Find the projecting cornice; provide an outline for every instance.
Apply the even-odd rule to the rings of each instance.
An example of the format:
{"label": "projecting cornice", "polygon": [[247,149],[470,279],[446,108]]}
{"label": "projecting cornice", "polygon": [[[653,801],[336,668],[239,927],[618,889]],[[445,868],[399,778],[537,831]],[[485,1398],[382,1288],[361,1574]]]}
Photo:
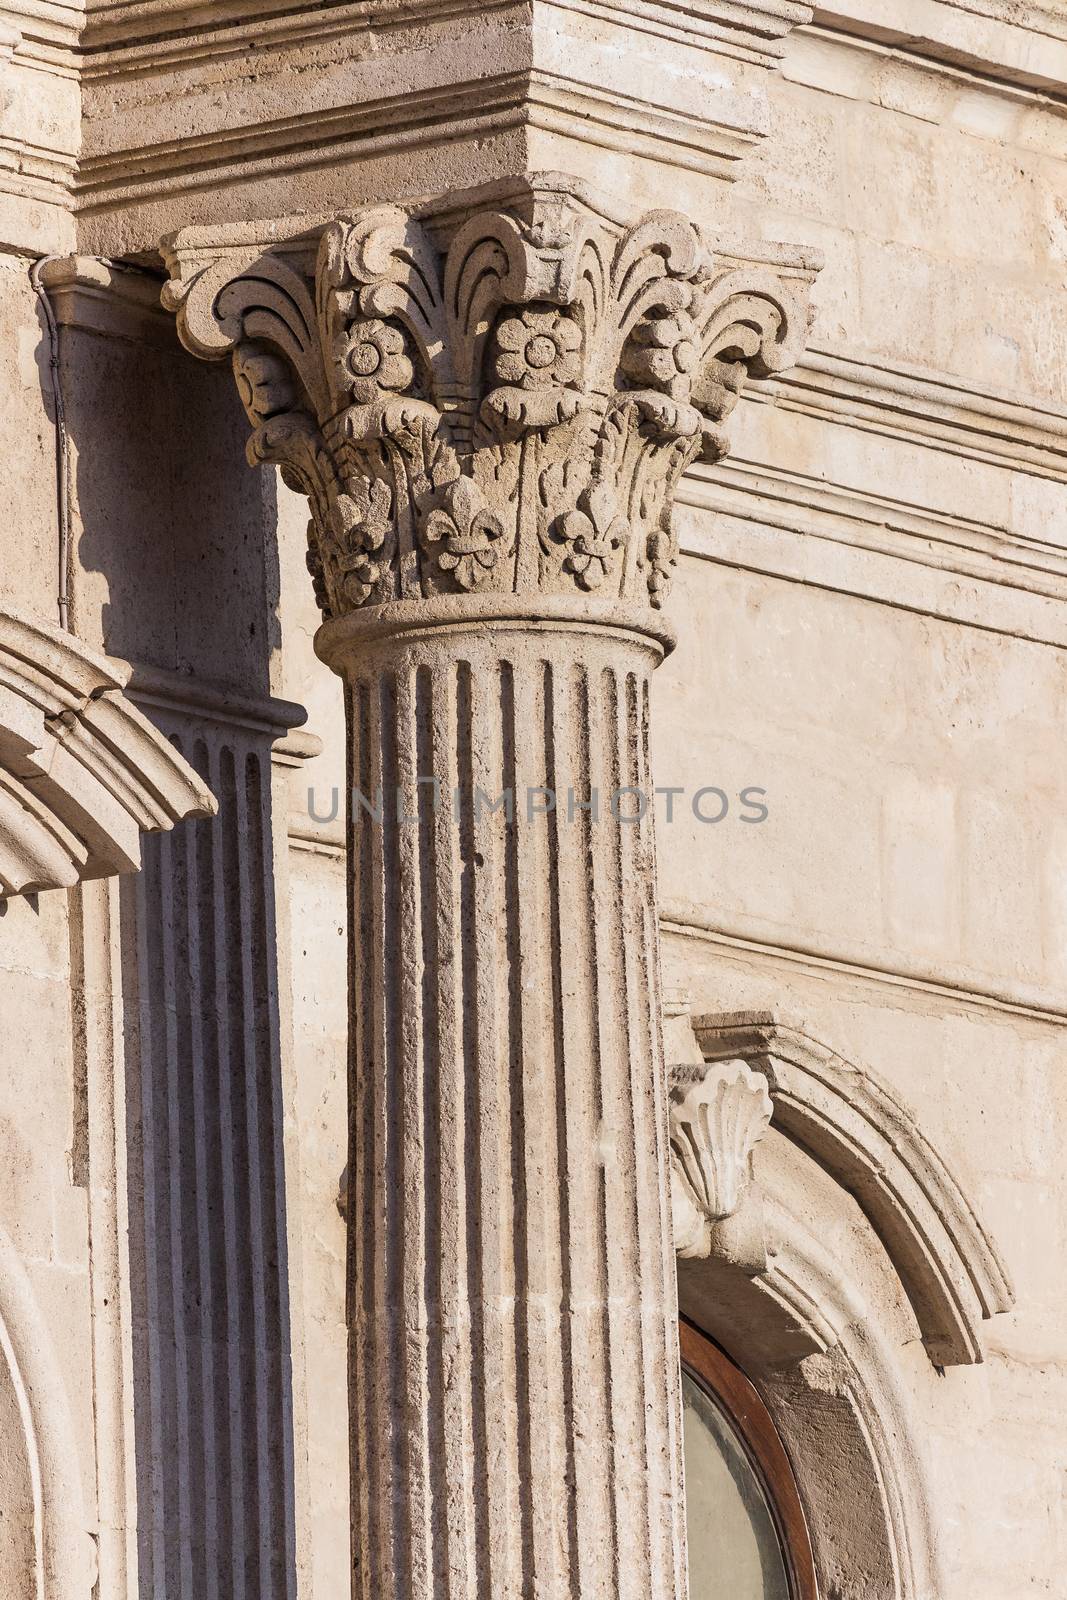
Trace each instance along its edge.
{"label": "projecting cornice", "polygon": [[773,245],[746,251],[710,240],[681,214],[658,210],[630,226],[573,178],[546,174],[410,205],[374,207],[332,220],[313,238],[294,238],[282,223],[266,245],[262,230],[186,230],[164,246],[172,279],[164,292],[187,348],[207,360],[229,357],[253,431],[249,460],[275,463],[311,503],[309,562],[321,607],[329,619],[392,601],[447,595],[574,595],[659,607],[677,556],[670,512],[680,475],[697,459],[716,461],[728,450],[725,423],[746,381],[779,372],[797,359],[807,334],[814,258]]}
{"label": "projecting cornice", "polygon": [[213,814],[217,806],[209,789],[122,692],[129,674],[65,632],[8,612],[0,612],[0,897],[74,885],[79,881],[139,869],[141,832],[167,830],[184,817]]}
{"label": "projecting cornice", "polygon": [[[163,4],[104,4],[90,9],[82,36],[82,49],[119,70],[143,70],[145,65],[188,58],[190,52],[206,58],[233,53],[254,29],[260,48],[279,48],[363,32],[406,31],[433,21],[470,18],[469,0],[330,0],[309,6],[308,0],[273,0],[272,4],[250,7],[245,0],[202,0],[193,6],[178,0],[163,0]],[[769,64],[781,57],[785,35],[796,25],[810,20],[813,8],[803,0],[534,0],[539,12],[568,11],[629,27],[638,32],[735,54],[743,59]],[[483,13],[515,10],[514,0],[482,0]]]}
{"label": "projecting cornice", "polygon": [[814,26],[869,46],[895,49],[948,71],[963,71],[978,74],[992,86],[1050,93],[1061,99],[1067,63],[1067,14],[1059,0],[898,0],[890,7],[881,0],[833,0],[814,7]]}
{"label": "projecting cornice", "polygon": [[[40,202],[18,221],[21,245],[44,254],[72,248],[110,258],[142,254],[192,216],[219,221],[283,212],[294,192],[309,209],[330,210],[392,191],[400,163],[415,187],[429,188],[443,160],[469,182],[490,181],[504,172],[561,166],[597,177],[607,150],[627,159],[635,185],[648,195],[675,173],[687,191],[686,205],[703,206],[719,186],[745,172],[746,158],[770,132],[774,73],[819,87],[826,81],[825,53],[847,52],[851,62],[833,77],[837,91],[878,102],[877,63],[896,53],[960,87],[965,102],[990,95],[1028,98],[1036,107],[1062,98],[1067,38],[1059,7],[1002,0],[904,0],[888,20],[880,0],[843,0],[814,10],[801,0],[491,0],[473,7],[451,0],[279,0],[260,8],[239,0],[94,5],[83,11],[48,0],[22,0],[0,28],[0,65],[6,110],[0,112],[0,193]],[[1016,136],[1043,151],[1056,131],[1021,120]]]}

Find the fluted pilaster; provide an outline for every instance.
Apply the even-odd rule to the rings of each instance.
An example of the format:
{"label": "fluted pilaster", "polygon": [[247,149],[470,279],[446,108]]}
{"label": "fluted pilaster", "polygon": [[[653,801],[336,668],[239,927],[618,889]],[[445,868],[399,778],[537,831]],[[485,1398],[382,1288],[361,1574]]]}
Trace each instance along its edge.
{"label": "fluted pilaster", "polygon": [[143,869],[125,888],[124,915],[132,957],[126,974],[125,1018],[133,1205],[130,1228],[134,1406],[138,1453],[138,1558],[142,1592],[166,1600],[280,1600],[294,1593],[293,1451],[278,1009],[270,822],[270,736],[230,725],[190,730],[188,716],[155,713],[219,801],[219,816],[145,842]]}

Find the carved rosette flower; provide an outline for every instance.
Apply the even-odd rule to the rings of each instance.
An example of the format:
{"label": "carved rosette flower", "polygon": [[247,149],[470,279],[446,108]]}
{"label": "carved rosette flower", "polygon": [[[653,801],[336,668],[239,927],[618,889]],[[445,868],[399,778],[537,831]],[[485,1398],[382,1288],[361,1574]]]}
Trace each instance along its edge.
{"label": "carved rosette flower", "polygon": [[345,385],[357,405],[369,405],[408,388],[413,381],[414,371],[412,363],[406,352],[404,335],[400,329],[380,319],[357,319],[336,342],[336,359],[342,371]]}
{"label": "carved rosette flower", "polygon": [[424,526],[424,537],[429,544],[441,546],[436,558],[439,569],[452,577],[461,590],[472,591],[487,586],[499,561],[506,555],[508,546],[503,523],[487,506],[484,493],[471,478],[461,476],[443,490],[443,505],[428,512]]}
{"label": "carved rosette flower", "polygon": [[580,377],[581,330],[571,316],[555,308],[537,309],[531,307],[500,322],[495,330],[493,370],[501,383],[536,389],[574,384]]}

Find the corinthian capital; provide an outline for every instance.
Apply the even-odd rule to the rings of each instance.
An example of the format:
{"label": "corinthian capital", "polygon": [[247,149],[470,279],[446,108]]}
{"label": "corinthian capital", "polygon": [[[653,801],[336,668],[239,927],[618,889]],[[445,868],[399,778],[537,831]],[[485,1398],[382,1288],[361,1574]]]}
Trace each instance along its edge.
{"label": "corinthian capital", "polygon": [[677,212],[655,211],[629,227],[574,180],[551,174],[407,206],[376,206],[334,219],[309,233],[281,224],[249,230],[184,231],[166,246],[171,277],[165,293],[188,349],[205,358],[230,357],[252,429],[249,460],[278,463],[287,482],[310,498],[309,563],[322,611],[334,618],[390,600],[473,591],[519,595],[582,593],[660,606],[677,556],[670,511],[678,479],[696,459],[715,461],[728,449],[724,425],[747,379],[780,371],[796,359],[807,332],[812,260],[770,245],[746,251],[714,242]]}

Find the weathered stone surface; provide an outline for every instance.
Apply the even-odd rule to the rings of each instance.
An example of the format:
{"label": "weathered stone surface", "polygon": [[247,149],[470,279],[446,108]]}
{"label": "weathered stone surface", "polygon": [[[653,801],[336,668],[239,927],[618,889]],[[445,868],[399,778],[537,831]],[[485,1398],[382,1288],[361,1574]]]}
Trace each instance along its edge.
{"label": "weathered stone surface", "polygon": [[[877,1227],[834,1174],[773,1124],[755,1146],[747,1198],[714,1232],[710,1255],[681,1263],[681,1307],[722,1341],[759,1383],[797,1466],[824,1592],[853,1600],[1022,1600],[1061,1577],[1066,1106],[1061,1059],[1067,988],[1062,762],[1067,519],[1062,10],[1048,0],[839,0],[814,12],[789,0],[576,0],[456,7],[452,2],[70,6],[23,0],[0,42],[0,261],[5,393],[0,432],[4,604],[53,623],[58,567],[53,380],[42,310],[28,288],[31,255],[82,251],[41,270],[57,316],[72,495],[71,612],[79,640],[137,663],[138,704],[230,743],[282,733],[272,693],[306,705],[315,735],[275,750],[271,851],[247,852],[216,909],[258,892],[278,910],[278,1016],[244,993],[213,1014],[237,1081],[249,1021],[274,1032],[281,1110],[259,1176],[283,1202],[289,1299],[259,1348],[255,1304],[235,1312],[234,1341],[190,1362],[157,1323],[162,1398],[134,1362],[128,1236],[148,1237],[147,1189],[130,1180],[126,1085],[141,1069],[124,991],[137,964],[121,894],[107,881],[10,901],[0,923],[3,1152],[0,1318],[17,1354],[4,1370],[0,1589],[21,1595],[46,1569],[59,1596],[126,1600],[150,1580],[168,1600],[259,1594],[261,1569],[281,1593],[333,1598],[349,1586],[346,1262],[337,1186],[346,1161],[343,800],[348,786],[342,694],[311,644],[320,620],[304,567],[306,498],[240,462],[247,428],[228,371],[188,360],[158,303],[160,235],[295,214],[294,237],[369,206],[560,168],[615,196],[619,224],[668,204],[712,240],[799,241],[822,252],[815,330],[795,367],[747,387],[729,421],[730,455],[689,465],[675,492],[674,653],[652,679],[651,761],[659,783],[685,792],[655,802],[665,969],[698,1014],[788,1010],[803,1033],[885,1085],[953,1176],[1016,1288],[1010,1311],[966,1318],[979,1363],[933,1368],[909,1291]],[[162,1317],[189,1302],[186,1352],[199,1324],[197,1263],[223,1249],[234,1218],[197,1200],[195,1113],[179,1140],[181,1256],[157,1261]],[[146,1418],[154,1418],[158,1461],[191,1461],[190,1485],[217,1484],[221,1558],[204,1562],[203,1525],[137,1493]],[[179,1108],[196,1108],[206,1079],[177,1032],[165,1057]],[[231,1439],[230,1379],[258,1430],[231,1485],[219,1468]],[[252,1256],[266,1264],[271,1231],[250,1174],[234,1173]],[[145,962],[148,1016],[168,1019],[164,973],[181,969],[181,942],[166,963]],[[718,824],[693,814],[692,795],[716,785],[730,800]],[[180,849],[155,845],[174,867],[157,881],[181,908]],[[259,1404],[280,1373],[282,1423]],[[941,1243],[956,1256],[970,1229],[955,1224]],[[159,1118],[153,1148],[169,1161],[169,1124]],[[740,794],[765,790],[758,825]],[[139,1575],[138,1526],[155,1541]],[[182,927],[162,906],[150,926]]]}

